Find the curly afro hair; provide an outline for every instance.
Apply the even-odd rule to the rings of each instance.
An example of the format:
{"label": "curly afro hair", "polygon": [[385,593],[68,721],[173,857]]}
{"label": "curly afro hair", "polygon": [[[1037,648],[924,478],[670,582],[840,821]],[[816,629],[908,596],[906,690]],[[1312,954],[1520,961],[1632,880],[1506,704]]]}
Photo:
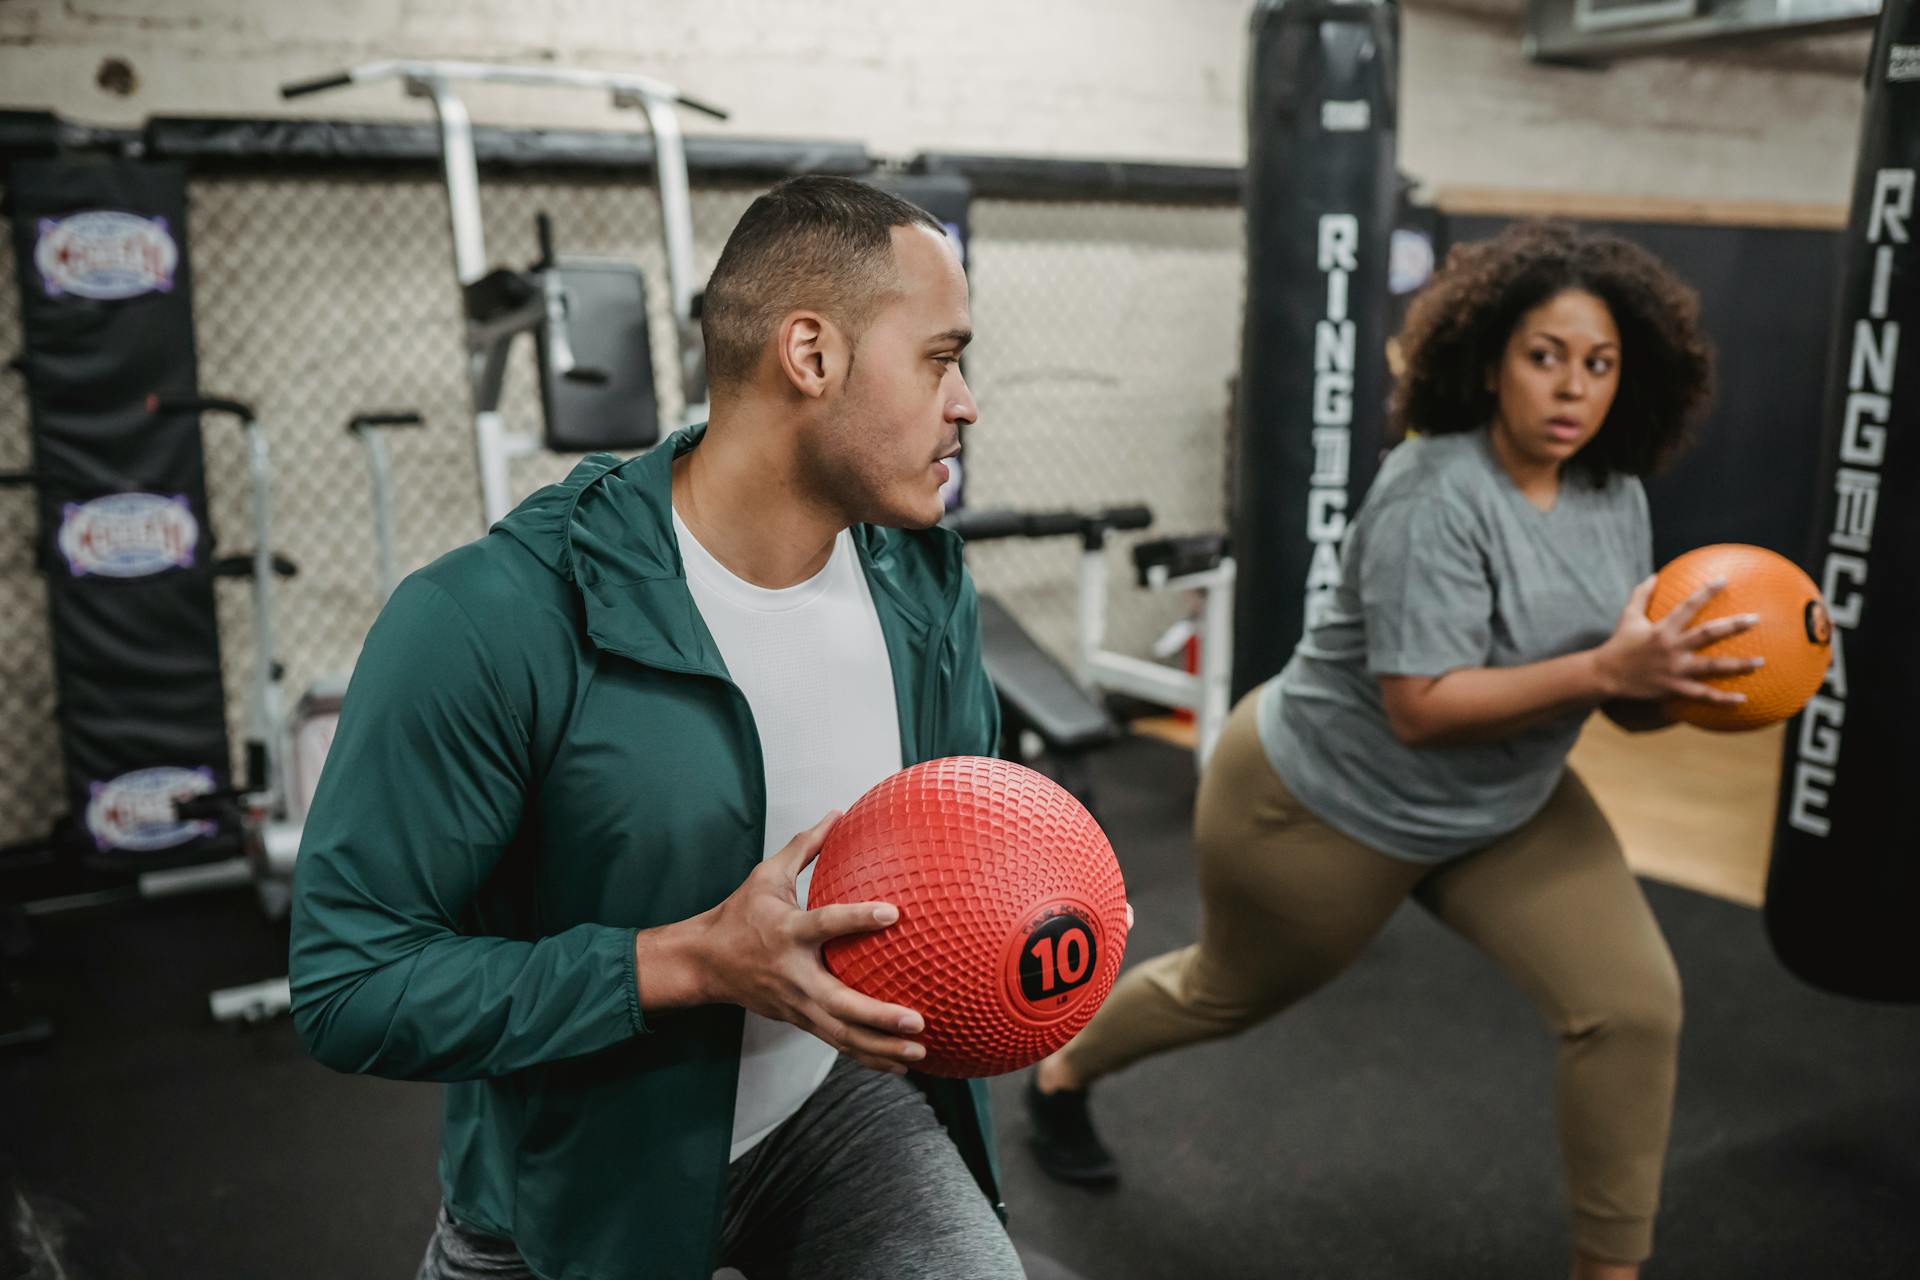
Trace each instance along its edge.
{"label": "curly afro hair", "polygon": [[1601,485],[1614,473],[1648,475],[1677,453],[1712,394],[1712,352],[1698,325],[1698,295],[1649,252],[1622,238],[1557,222],[1521,221],[1488,240],[1454,247],[1437,275],[1413,301],[1398,339],[1405,368],[1393,391],[1389,415],[1394,434],[1434,435],[1478,429],[1492,418],[1496,397],[1486,386],[1487,372],[1501,360],[1512,331],[1524,315],[1569,288],[1591,293],[1605,302],[1621,335],[1620,385],[1602,428],[1569,463]]}

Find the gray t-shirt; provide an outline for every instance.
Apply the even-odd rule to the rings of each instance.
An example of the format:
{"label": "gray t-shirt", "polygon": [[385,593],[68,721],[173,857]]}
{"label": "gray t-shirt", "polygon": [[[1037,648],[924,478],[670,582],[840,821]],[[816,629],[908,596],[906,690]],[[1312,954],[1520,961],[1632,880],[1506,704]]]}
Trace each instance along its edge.
{"label": "gray t-shirt", "polygon": [[1387,854],[1421,862],[1459,856],[1516,829],[1538,812],[1555,788],[1586,715],[1571,714],[1492,743],[1414,748],[1399,742],[1389,727],[1377,678],[1384,675],[1436,676],[1461,668],[1520,666],[1596,646],[1608,638],[1633,587],[1651,572],[1651,534],[1644,489],[1636,478],[1617,475],[1601,488],[1566,470],[1552,510],[1533,507],[1500,466],[1484,430],[1406,441],[1389,453],[1347,536],[1338,589],[1285,668],[1257,694],[1260,737],[1279,776],[1307,807],[1336,828]]}

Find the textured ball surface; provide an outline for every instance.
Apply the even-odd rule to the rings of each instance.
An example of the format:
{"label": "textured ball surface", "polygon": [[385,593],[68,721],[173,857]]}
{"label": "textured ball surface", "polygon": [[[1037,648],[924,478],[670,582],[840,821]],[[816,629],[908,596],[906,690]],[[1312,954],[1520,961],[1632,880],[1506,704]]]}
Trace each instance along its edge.
{"label": "textured ball surface", "polygon": [[1667,709],[1677,717],[1705,728],[1728,731],[1755,729],[1793,716],[1804,706],[1822,684],[1830,659],[1831,624],[1826,606],[1815,583],[1791,561],[1763,548],[1742,544],[1715,544],[1682,554],[1660,570],[1647,615],[1656,621],[1712,579],[1724,578],[1728,585],[1712,597],[1694,620],[1693,626],[1732,614],[1759,614],[1759,622],[1747,631],[1721,639],[1699,651],[1702,656],[1765,657],[1762,668],[1744,675],[1713,678],[1706,683],[1746,694],[1746,703],[1724,706],[1683,698],[1669,699]]}
{"label": "textured ball surface", "polygon": [[824,949],[825,964],[841,981],[869,996],[917,1010],[924,1016],[926,1057],[917,1069],[944,1076],[987,1076],[1022,1069],[1059,1048],[1088,1022],[1113,986],[1126,943],[1126,889],[1110,844],[1092,816],[1071,794],[1043,775],[1018,764],[982,757],[951,757],[926,762],[895,773],[865,794],[830,829],[814,867],[807,906],[886,900],[900,907],[900,921],[884,930],[835,938]]}

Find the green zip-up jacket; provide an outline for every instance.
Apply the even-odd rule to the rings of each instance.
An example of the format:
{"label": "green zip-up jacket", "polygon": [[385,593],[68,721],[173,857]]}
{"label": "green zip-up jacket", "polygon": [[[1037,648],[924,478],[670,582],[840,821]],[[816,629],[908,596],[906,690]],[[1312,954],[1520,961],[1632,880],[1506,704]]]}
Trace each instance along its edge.
{"label": "green zip-up jacket", "polygon": [[[692,917],[728,897],[763,856],[764,768],[753,718],[694,605],[671,525],[671,460],[700,442],[698,427],[633,460],[591,455],[563,482],[536,493],[487,534],[406,579],[375,623],[358,662],[303,837],[295,878],[290,963],[294,1022],[312,1054],[337,1070],[447,1083],[439,1175],[456,1219],[513,1239],[534,1273],[555,1280],[710,1276],[726,1182],[743,1012],[730,1004],[642,1015],[634,950],[635,931]],[[857,526],[853,533],[889,653],[906,761],[994,751],[998,707],[981,662],[976,599],[954,534]],[[998,1205],[997,1174],[983,1085],[917,1077],[987,1196]]]}

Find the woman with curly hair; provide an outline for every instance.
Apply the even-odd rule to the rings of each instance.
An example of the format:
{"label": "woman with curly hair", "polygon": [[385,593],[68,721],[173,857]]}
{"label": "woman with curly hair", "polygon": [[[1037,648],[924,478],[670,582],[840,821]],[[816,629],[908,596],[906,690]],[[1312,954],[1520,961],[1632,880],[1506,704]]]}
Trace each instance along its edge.
{"label": "woman with curly hair", "polygon": [[1623,240],[1550,223],[1519,223],[1488,242],[1458,247],[1410,312],[1400,341],[1405,364],[1391,412],[1406,440],[1388,454],[1347,538],[1339,587],[1279,675],[1241,700],[1199,784],[1194,830],[1205,919],[1198,944],[1133,967],[1081,1035],[1038,1067],[1027,1094],[1036,1158],[1056,1178],[1109,1183],[1116,1168],[1087,1118],[1086,1089],[1097,1079],[1153,1053],[1242,1031],[1299,1000],[1344,970],[1410,896],[1489,955],[1532,998],[1559,1038],[1555,1103],[1571,1206],[1575,1280],[1633,1278],[1650,1252],[1674,1086],[1682,997],[1672,956],[1607,822],[1565,757],[1594,709],[1635,731],[1668,724],[1660,699],[1739,700],[1706,681],[1751,670],[1759,661],[1702,657],[1697,650],[1752,623],[1747,616],[1692,626],[1713,585],[1657,623],[1648,620],[1652,541],[1642,478],[1673,453],[1710,394],[1710,361],[1693,294],[1650,254]]}

